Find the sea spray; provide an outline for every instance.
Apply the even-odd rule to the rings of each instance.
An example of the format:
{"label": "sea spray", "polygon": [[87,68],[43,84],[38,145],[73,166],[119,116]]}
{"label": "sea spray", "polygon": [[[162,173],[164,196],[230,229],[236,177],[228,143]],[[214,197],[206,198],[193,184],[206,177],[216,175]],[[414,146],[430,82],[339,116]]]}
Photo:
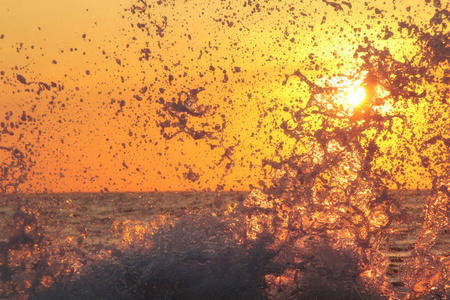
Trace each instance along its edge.
{"label": "sea spray", "polygon": [[[266,299],[404,299],[449,297],[448,244],[444,240],[449,221],[449,106],[448,97],[449,11],[438,1],[424,1],[433,11],[426,22],[416,22],[409,6],[400,14],[395,4],[357,3],[324,1],[305,6],[248,1],[238,8],[224,2],[207,11],[214,25],[208,29],[215,33],[204,41],[199,28],[194,27],[177,32],[180,16],[188,13],[176,3],[139,1],[126,11],[131,21],[130,43],[113,54],[103,50],[104,58],[112,61],[120,71],[112,76],[125,84],[129,70],[126,58],[118,58],[130,48],[137,47],[135,66],[145,75],[127,91],[133,94],[129,99],[112,87],[107,100],[97,106],[106,117],[85,131],[98,134],[92,140],[110,145],[96,154],[97,169],[91,164],[74,177],[83,184],[102,188],[100,196],[84,196],[80,204],[74,199],[63,199],[51,194],[25,196],[20,193],[23,186],[34,181],[35,188],[55,175],[62,186],[73,168],[59,168],[58,161],[73,149],[87,156],[99,145],[90,143],[79,151],[79,143],[69,142],[73,137],[92,136],[80,129],[84,118],[65,119],[66,110],[94,111],[78,94],[78,85],[66,100],[58,99],[65,86],[13,67],[11,74],[0,73],[13,95],[33,95],[23,114],[6,113],[0,137],[2,154],[1,177],[2,202],[9,217],[9,231],[1,245],[1,298],[80,299],[90,298],[127,299]],[[134,199],[130,207],[124,207],[127,197],[108,193],[120,182],[173,182],[164,176],[178,179],[184,188],[215,189],[214,200],[192,208],[156,211],[150,209],[166,201]],[[226,208],[222,191],[228,179],[246,169],[237,186],[256,173],[260,166],[264,175],[245,197],[238,197]],[[409,208],[405,189],[428,187],[432,190],[420,199],[424,212],[418,213]],[[85,218],[97,198],[110,202],[109,216]],[[46,120],[54,129],[57,124],[78,124],[71,133],[45,129]],[[122,174],[121,180],[113,179],[105,165],[109,158]],[[319,51],[300,51],[296,45],[302,38],[301,33],[314,32],[303,45]],[[350,92],[359,88],[364,91],[361,102],[348,102]],[[51,157],[51,163],[34,172],[34,158],[43,161],[41,156]],[[165,166],[146,176],[153,166],[167,158]],[[112,124],[117,125],[105,137],[98,132]],[[352,21],[358,12],[364,17],[360,24]],[[349,42],[339,51],[336,39]],[[144,149],[150,152],[154,155],[134,156]],[[93,76],[95,71],[83,70],[83,76]],[[177,193],[179,203],[188,198]],[[332,22],[331,14],[343,22]],[[54,216],[67,212],[61,220]],[[112,230],[96,230],[94,225]],[[286,11],[289,19],[279,17]],[[17,44],[17,53],[25,47]],[[118,139],[115,132],[125,132]],[[394,195],[393,188],[403,191]],[[248,67],[258,64],[256,71]]]}

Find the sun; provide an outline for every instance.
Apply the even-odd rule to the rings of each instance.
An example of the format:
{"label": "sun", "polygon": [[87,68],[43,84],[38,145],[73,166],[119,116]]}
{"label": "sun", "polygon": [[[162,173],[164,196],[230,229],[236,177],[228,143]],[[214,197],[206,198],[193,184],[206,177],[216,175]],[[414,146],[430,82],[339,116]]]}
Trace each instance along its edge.
{"label": "sun", "polygon": [[366,94],[365,89],[361,86],[359,86],[355,88],[346,93],[345,98],[347,103],[354,107],[358,106],[364,99]]}
{"label": "sun", "polygon": [[320,84],[327,87],[332,87],[332,93],[328,95],[324,95],[321,100],[324,104],[328,104],[328,109],[336,109],[339,114],[349,115],[353,114],[354,109],[367,99],[367,94],[364,85],[364,79],[368,72],[359,72],[361,73],[350,76],[337,76],[329,78],[323,78]]}

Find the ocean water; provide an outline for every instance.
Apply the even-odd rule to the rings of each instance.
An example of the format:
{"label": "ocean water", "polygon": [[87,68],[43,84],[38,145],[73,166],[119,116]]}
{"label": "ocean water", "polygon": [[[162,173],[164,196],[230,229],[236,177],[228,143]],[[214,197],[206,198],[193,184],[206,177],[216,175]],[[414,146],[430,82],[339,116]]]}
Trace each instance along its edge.
{"label": "ocean water", "polygon": [[[41,299],[211,299],[218,297],[224,299],[256,299],[268,297],[264,284],[264,277],[277,272],[266,271],[272,267],[268,261],[272,260],[284,250],[278,249],[274,254],[270,242],[262,240],[255,244],[246,244],[240,241],[246,228],[239,228],[238,215],[228,218],[227,213],[243,204],[251,193],[242,191],[217,193],[193,192],[103,193],[31,194],[19,199],[12,195],[2,195],[0,242],[4,253],[9,249],[7,269],[3,260],[3,276],[10,274],[14,280],[41,280],[43,285],[30,292],[24,282],[16,282],[16,293],[6,294],[9,286],[2,284],[2,297],[18,299],[31,292],[31,297]],[[347,286],[357,272],[358,264],[356,254],[335,252],[326,245],[320,243],[314,248],[327,265],[321,267],[325,273],[313,273],[311,278],[304,279],[309,286],[302,286],[297,280],[295,284],[298,290],[290,296],[282,291],[292,291],[292,287],[279,284],[277,293],[269,297],[276,298],[324,299],[335,293],[333,297],[363,299],[370,298],[379,299],[383,296],[362,287]],[[395,234],[382,241],[379,250],[386,257],[388,265],[384,271],[393,291],[401,295],[405,289],[404,281],[409,275],[406,266],[414,260],[414,250],[421,232],[424,215],[423,211],[424,199],[429,196],[430,190],[416,191],[389,191],[403,201],[409,218],[407,223],[396,224]],[[447,258],[450,254],[450,231],[441,230],[431,252]],[[309,253],[310,261],[303,261],[305,265],[318,263],[313,253]],[[25,235],[33,239],[34,246],[28,249]],[[255,264],[250,270],[247,265],[253,258]],[[342,280],[333,276],[349,276],[352,272],[356,273]],[[29,203],[46,203],[35,208]],[[308,273],[308,266],[296,267]],[[343,284],[347,287],[339,290],[335,284]],[[230,280],[236,275],[242,282]],[[250,213],[244,210],[238,214],[242,216]],[[128,282],[131,275],[136,276],[133,282]],[[312,293],[309,289],[319,289]]]}
{"label": "ocean water", "polygon": [[[19,200],[27,207],[32,207],[31,203],[39,203],[39,221],[47,236],[51,236],[56,239],[77,238],[82,234],[90,245],[100,242],[106,244],[120,245],[123,222],[130,222],[146,224],[151,222],[153,218],[163,216],[169,220],[175,220],[187,214],[214,211],[225,211],[230,204],[242,201],[248,192],[225,192],[221,194],[220,199],[216,199],[215,193],[197,192],[144,192],[140,193],[78,193],[56,194],[30,194]],[[9,236],[7,226],[17,209],[18,204],[13,195],[2,195],[4,205],[0,208],[1,222],[1,241],[7,241]],[[80,234],[81,227],[85,227]]]}

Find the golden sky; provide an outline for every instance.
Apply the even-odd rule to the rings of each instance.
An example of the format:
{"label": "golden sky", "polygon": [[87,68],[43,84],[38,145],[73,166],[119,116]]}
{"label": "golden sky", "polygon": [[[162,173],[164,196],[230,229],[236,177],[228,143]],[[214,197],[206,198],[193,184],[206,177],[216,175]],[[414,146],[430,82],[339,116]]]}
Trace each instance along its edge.
{"label": "golden sky", "polygon": [[[288,139],[278,127],[282,121],[289,118],[288,110],[299,106],[308,95],[306,86],[292,79],[287,86],[281,86],[285,76],[300,68],[311,80],[355,73],[359,62],[353,56],[358,46],[368,39],[378,48],[388,47],[395,59],[411,58],[417,49],[412,40],[396,30],[398,22],[408,20],[421,24],[433,16],[435,8],[424,1],[366,1],[338,1],[342,10],[325,1],[169,1],[150,1],[144,16],[128,10],[134,4],[142,8],[142,2],[109,0],[87,1],[21,1],[3,0],[0,10],[0,77],[2,84],[0,95],[0,118],[12,111],[11,121],[17,122],[24,111],[33,118],[14,128],[14,136],[1,135],[0,145],[28,150],[35,164],[24,189],[31,191],[99,191],[106,188],[110,191],[213,189],[220,183],[228,189],[247,189],[250,184],[256,185],[263,176],[261,162],[263,158],[273,158],[278,145],[283,144],[285,151],[293,147],[294,141]],[[212,108],[205,117],[188,120],[198,130],[211,131],[216,125],[222,128],[208,139],[195,140],[185,132],[169,140],[162,138],[159,125],[163,120],[161,97],[167,102],[185,92],[201,87],[205,89],[198,93],[198,103]],[[37,82],[53,85],[51,89],[40,91]],[[200,175],[198,180],[186,180],[189,172]],[[29,85],[19,82],[16,75],[23,75]],[[394,34],[393,38],[382,39],[390,29]],[[158,33],[158,26],[165,30]]]}

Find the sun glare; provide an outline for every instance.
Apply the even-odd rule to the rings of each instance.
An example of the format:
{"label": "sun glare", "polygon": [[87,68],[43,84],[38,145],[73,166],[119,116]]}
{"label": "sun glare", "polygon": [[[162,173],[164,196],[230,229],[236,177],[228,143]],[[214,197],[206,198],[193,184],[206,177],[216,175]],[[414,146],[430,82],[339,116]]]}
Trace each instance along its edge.
{"label": "sun glare", "polygon": [[346,99],[347,103],[354,107],[357,106],[364,100],[365,96],[365,89],[362,87],[360,86],[350,91],[346,94]]}
{"label": "sun glare", "polygon": [[329,104],[328,109],[334,109],[338,110],[338,113],[342,113],[345,115],[352,115],[354,108],[361,104],[366,97],[366,92],[363,86],[363,82],[367,72],[360,72],[360,74],[352,76],[338,76],[330,78],[326,78],[320,83],[322,86],[333,87],[333,91],[331,95],[323,95],[320,99],[325,104]]}

